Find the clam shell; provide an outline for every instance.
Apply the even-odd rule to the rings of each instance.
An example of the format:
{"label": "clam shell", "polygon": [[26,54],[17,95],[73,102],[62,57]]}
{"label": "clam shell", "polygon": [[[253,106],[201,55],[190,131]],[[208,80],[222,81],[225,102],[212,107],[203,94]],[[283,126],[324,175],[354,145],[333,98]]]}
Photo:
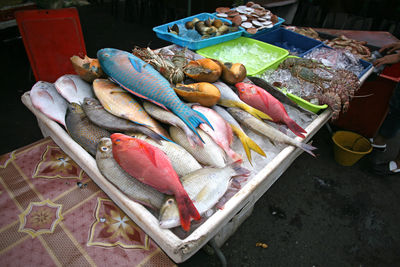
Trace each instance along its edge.
{"label": "clam shell", "polygon": [[256,28],[248,28],[247,31],[248,33],[253,34],[257,33],[258,29]]}
{"label": "clam shell", "polygon": [[217,9],[216,7],[216,12],[219,13],[226,13],[230,11],[231,9],[228,7],[218,7]]}
{"label": "clam shell", "polygon": [[259,20],[257,21],[263,22],[267,21],[267,19],[263,17],[261,17],[257,19]]}
{"label": "clam shell", "polygon": [[248,29],[248,28],[252,28],[253,27],[252,23],[248,22],[243,22],[241,25],[242,27]]}
{"label": "clam shell", "polygon": [[216,16],[224,18],[227,18],[229,16],[225,13],[217,13]]}
{"label": "clam shell", "polygon": [[239,12],[235,11],[231,11],[227,13],[229,17],[236,17],[234,16],[239,15]]}
{"label": "clam shell", "polygon": [[260,22],[256,20],[253,20],[252,23],[254,26],[259,27],[260,27],[264,25]]}
{"label": "clam shell", "polygon": [[241,18],[243,22],[246,21],[247,21],[247,16],[245,15],[240,15]]}
{"label": "clam shell", "polygon": [[251,1],[250,1],[246,3],[246,6],[249,7],[253,6],[255,3]]}
{"label": "clam shell", "polygon": [[239,15],[236,16],[232,18],[232,22],[236,25],[241,25],[242,23],[242,17]]}

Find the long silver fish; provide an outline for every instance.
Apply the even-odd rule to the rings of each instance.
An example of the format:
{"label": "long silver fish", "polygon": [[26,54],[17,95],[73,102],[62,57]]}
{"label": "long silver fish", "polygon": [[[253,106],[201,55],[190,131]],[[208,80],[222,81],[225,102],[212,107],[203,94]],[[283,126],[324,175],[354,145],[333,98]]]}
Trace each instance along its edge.
{"label": "long silver fish", "polygon": [[[246,169],[241,167],[239,163],[235,162],[222,168],[208,167],[200,169],[181,178],[182,184],[196,208],[199,211],[200,215],[204,214],[207,210],[211,209],[226,192],[231,182],[231,178],[235,176],[247,176],[250,172]],[[180,225],[180,220],[178,208],[174,197],[169,197],[161,207],[159,219],[161,228],[172,228]]]}
{"label": "long silver fish", "polygon": [[177,116],[173,113],[164,109],[163,109],[158,106],[147,101],[143,101],[143,107],[148,114],[155,119],[161,122],[175,126],[183,130],[185,133],[189,142],[192,146],[203,146],[203,144],[197,135],[195,135],[193,131]]}
{"label": "long silver fish", "polygon": [[66,126],[67,130],[71,137],[87,151],[95,157],[97,149],[97,144],[101,138],[110,136],[109,132],[97,126],[90,121],[79,104],[75,103],[69,104],[66,116]]}
{"label": "long silver fish", "polygon": [[86,97],[81,107],[82,107],[89,120],[98,126],[107,130],[113,131],[128,132],[137,132],[145,134],[153,139],[158,141],[163,139],[159,134],[152,130],[144,126],[137,124],[125,119],[116,116],[105,110],[100,101],[94,98],[90,98]]}
{"label": "long silver fish", "polygon": [[277,130],[271,126],[259,120],[250,114],[238,108],[227,108],[228,112],[237,120],[243,124],[250,129],[257,133],[265,136],[269,138],[273,142],[283,143],[297,147],[314,156],[316,155],[311,151],[317,148],[301,142],[288,136]]}
{"label": "long silver fish", "polygon": [[272,120],[270,116],[259,110],[254,108],[242,101],[239,97],[229,86],[222,82],[216,82],[212,84],[217,87],[219,90],[221,94],[218,104],[227,107],[237,107],[242,109],[248,112],[257,118],[261,119],[265,119]]}
{"label": "long silver fish", "polygon": [[198,129],[198,132],[202,139],[203,139],[204,143],[203,147],[197,146],[193,147],[188,141],[184,132],[180,129],[174,126],[170,126],[170,135],[173,141],[179,144],[185,149],[200,163],[204,165],[218,167],[224,167],[226,164],[226,155],[224,151],[212,140],[210,136],[200,129]]}
{"label": "long silver fish", "polygon": [[182,177],[189,173],[202,168],[202,167],[192,155],[182,147],[176,143],[165,141],[161,141],[161,144],[158,143],[148,138],[144,135],[140,134],[137,134],[133,137],[143,140],[152,145],[162,150],[167,156],[171,162],[173,168],[177,173],[179,177]]}
{"label": "long silver fish", "polygon": [[265,152],[247,135],[241,127],[239,123],[223,108],[217,105],[216,105],[212,107],[218,114],[228,122],[231,127],[233,132],[237,135],[241,142],[246,153],[248,159],[251,164],[252,158],[251,153],[250,149],[251,149],[259,154],[263,156],[266,156]]}
{"label": "long silver fish", "polygon": [[112,142],[110,138],[102,138],[98,144],[96,156],[96,162],[99,169],[104,176],[120,190],[126,195],[133,200],[154,209],[160,209],[163,204],[165,196],[164,194],[141,182],[131,176],[122,169],[113,157],[112,150]]}

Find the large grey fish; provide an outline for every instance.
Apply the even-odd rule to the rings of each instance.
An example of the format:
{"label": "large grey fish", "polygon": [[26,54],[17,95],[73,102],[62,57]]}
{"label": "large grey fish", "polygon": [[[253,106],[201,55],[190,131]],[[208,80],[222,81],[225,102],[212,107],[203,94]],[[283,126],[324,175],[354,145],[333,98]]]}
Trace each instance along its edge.
{"label": "large grey fish", "polygon": [[173,113],[164,109],[163,109],[158,106],[147,101],[143,101],[143,107],[148,114],[155,119],[161,122],[175,126],[183,130],[185,133],[189,142],[192,146],[203,146],[202,142],[197,135],[195,135],[191,129],[177,116]]}
{"label": "large grey fish", "polygon": [[149,186],[139,181],[124,171],[115,160],[112,153],[112,142],[110,138],[102,138],[98,144],[97,149],[96,158],[96,162],[99,169],[104,176],[120,190],[126,195],[133,200],[154,209],[160,209],[164,201],[165,195]]}
{"label": "large grey fish", "polygon": [[162,150],[167,156],[171,162],[173,168],[177,173],[179,177],[182,177],[189,173],[202,168],[202,167],[192,155],[182,147],[175,143],[163,140],[159,143],[155,142],[155,141],[148,138],[144,135],[140,134],[137,134],[133,137],[143,140],[152,145]]}
{"label": "large grey fish", "polygon": [[217,167],[224,167],[226,164],[226,155],[223,149],[219,146],[212,140],[210,136],[200,129],[197,130],[204,142],[204,146],[197,146],[193,147],[188,141],[185,134],[181,129],[171,125],[170,130],[170,135],[173,141],[179,144],[185,149],[200,163],[204,165],[212,166]]}
{"label": "large grey fish", "polygon": [[[208,210],[212,208],[225,193],[227,191],[233,176],[246,176],[250,174],[249,170],[241,167],[239,163],[235,162],[222,168],[208,167],[200,169],[181,178],[182,184],[184,188],[193,202],[200,215],[204,214]],[[171,195],[165,202],[161,208],[159,218],[161,228],[170,228],[179,226],[180,220],[178,208],[175,199]]]}
{"label": "large grey fish", "polygon": [[92,123],[86,115],[80,105],[76,103],[70,103],[68,108],[65,121],[67,130],[71,137],[87,151],[95,157],[97,149],[97,144],[101,138],[110,136],[110,133],[106,130],[99,127]]}
{"label": "large grey fish", "polygon": [[284,103],[300,110],[310,114],[315,114],[310,111],[300,106],[289,98],[290,97],[287,97],[285,93],[275,87],[262,78],[249,76],[250,81],[256,85],[264,89],[265,90],[282,103]]}
{"label": "large grey fish", "polygon": [[317,149],[310,145],[303,143],[284,134],[278,130],[271,126],[259,120],[250,114],[238,108],[231,107],[227,109],[228,111],[234,118],[247,127],[257,133],[265,136],[269,138],[273,142],[283,143],[297,147],[314,156],[312,150]]}
{"label": "large grey fish", "polygon": [[136,124],[130,121],[116,116],[105,110],[100,101],[94,98],[90,98],[86,97],[81,107],[82,107],[89,120],[98,126],[107,130],[113,131],[130,132],[139,132],[145,134],[153,139],[158,141],[163,139],[159,134],[152,130],[144,126]]}

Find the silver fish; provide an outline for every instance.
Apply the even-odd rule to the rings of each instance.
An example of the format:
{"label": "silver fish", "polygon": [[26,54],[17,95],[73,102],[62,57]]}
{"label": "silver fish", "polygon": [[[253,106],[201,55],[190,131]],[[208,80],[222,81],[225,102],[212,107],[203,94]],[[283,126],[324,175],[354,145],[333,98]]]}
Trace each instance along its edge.
{"label": "silver fish", "polygon": [[158,141],[163,139],[159,134],[152,130],[144,126],[136,124],[130,121],[116,116],[105,110],[100,101],[94,98],[85,97],[82,105],[81,106],[87,116],[90,120],[92,122],[98,126],[107,130],[113,131],[130,132],[139,132],[145,134],[153,139]]}
{"label": "silver fish", "polygon": [[227,109],[230,114],[237,120],[243,124],[250,129],[257,133],[265,136],[269,138],[273,142],[283,143],[297,147],[314,156],[316,155],[311,151],[317,148],[301,142],[288,136],[277,130],[271,126],[259,120],[250,114],[238,108],[231,107]]}
{"label": "silver fish", "polygon": [[203,147],[197,146],[193,147],[188,141],[184,132],[180,129],[172,125],[169,130],[172,140],[180,145],[190,153],[199,163],[210,166],[219,167],[224,167],[226,163],[226,155],[224,151],[212,140],[210,136],[200,129],[198,129],[198,132],[202,139],[203,139],[204,143]]}
{"label": "silver fish", "polygon": [[60,123],[65,127],[65,117],[68,106],[68,102],[58,93],[55,87],[52,83],[41,81],[37,81],[33,86],[30,92],[30,96],[33,106],[40,111],[50,118]]}
{"label": "silver fish", "polygon": [[87,151],[95,157],[97,149],[97,144],[101,138],[110,136],[109,132],[97,126],[90,121],[79,104],[75,103],[70,103],[68,109],[66,116],[66,127],[71,137]]}
{"label": "silver fish", "polygon": [[94,94],[91,85],[79,77],[79,75],[66,74],[60,77],[56,80],[54,84],[59,94],[63,96],[69,103],[77,103],[82,104],[85,97],[94,97]]}
{"label": "silver fish", "polygon": [[112,142],[110,138],[102,138],[98,144],[97,149],[96,158],[96,162],[99,169],[104,176],[120,190],[126,195],[133,200],[154,209],[160,209],[164,201],[165,196],[162,193],[143,183],[142,183],[124,171],[115,160],[112,153]]}
{"label": "silver fish", "polygon": [[158,143],[148,138],[144,135],[140,134],[137,134],[133,137],[143,140],[152,145],[162,150],[167,156],[171,162],[174,169],[177,173],[179,177],[182,177],[189,173],[202,168],[202,167],[192,155],[182,147],[176,143],[165,141],[161,141],[161,144]]}
{"label": "silver fish", "polygon": [[[241,175],[246,176],[250,173],[247,169],[241,167],[239,163],[235,162],[222,168],[208,167],[200,169],[181,178],[182,184],[196,208],[199,211],[200,215],[204,214],[207,210],[211,209],[226,192],[231,182],[232,177]],[[169,197],[161,207],[159,219],[161,228],[172,228],[180,225],[180,220],[178,208],[175,200],[173,197]]]}
{"label": "silver fish", "polygon": [[185,133],[189,142],[192,146],[203,146],[203,144],[197,135],[195,135],[191,129],[177,116],[173,113],[164,109],[163,109],[158,106],[147,101],[143,101],[143,107],[148,114],[155,119],[156,119],[161,122],[175,126],[183,130]]}

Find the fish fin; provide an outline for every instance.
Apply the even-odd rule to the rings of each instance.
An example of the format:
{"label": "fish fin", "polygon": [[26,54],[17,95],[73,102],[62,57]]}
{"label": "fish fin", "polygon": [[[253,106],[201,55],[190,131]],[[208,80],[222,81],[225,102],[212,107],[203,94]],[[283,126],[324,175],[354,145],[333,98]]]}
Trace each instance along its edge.
{"label": "fish fin", "polygon": [[209,194],[210,188],[210,187],[206,185],[206,186],[203,187],[194,198],[193,201],[199,202],[199,203],[201,202],[211,194]]}
{"label": "fish fin", "polygon": [[300,147],[298,148],[300,148],[311,155],[315,157],[316,157],[314,153],[312,151],[316,149],[318,149],[310,144],[302,143],[301,143]]}
{"label": "fish fin", "polygon": [[188,231],[190,230],[190,222],[193,217],[194,220],[198,220],[202,219],[198,211],[194,205],[192,201],[185,190],[183,188],[177,192],[176,192],[175,196],[177,203],[179,211],[180,217],[181,227],[182,225],[183,230]]}
{"label": "fish fin", "polygon": [[140,64],[141,63],[136,60],[138,59],[130,58],[129,59],[133,67],[137,72],[141,73],[142,71],[142,65]]}
{"label": "fish fin", "polygon": [[138,131],[139,131],[149,137],[155,141],[160,145],[161,145],[161,140],[164,140],[162,139],[169,141],[168,138],[167,138],[162,135],[157,133],[151,129],[148,128],[143,126],[137,126]]}
{"label": "fish fin", "polygon": [[266,156],[265,152],[249,137],[245,133],[235,126],[231,124],[230,125],[233,131],[237,135],[241,142],[246,153],[246,155],[251,165],[252,163],[252,158],[250,149],[254,151],[263,156]]}
{"label": "fish fin", "polygon": [[249,176],[251,172],[247,169],[241,166],[241,162],[237,161],[231,163],[226,167],[233,169],[235,171],[235,175],[233,175],[233,177],[240,176],[245,176],[245,177]]}
{"label": "fish fin", "polygon": [[154,150],[153,149],[149,149],[149,147],[144,144],[143,141],[139,143],[139,146],[145,156],[151,161],[154,166],[157,166],[156,155]]}
{"label": "fish fin", "polygon": [[239,103],[238,107],[244,110],[260,120],[263,119],[271,120],[272,122],[272,118],[268,115],[263,112],[248,105],[244,103]]}
{"label": "fish fin", "polygon": [[306,138],[305,137],[302,133],[308,133],[292,119],[288,117],[289,118],[284,120],[285,123],[292,132],[296,135],[302,138]]}

